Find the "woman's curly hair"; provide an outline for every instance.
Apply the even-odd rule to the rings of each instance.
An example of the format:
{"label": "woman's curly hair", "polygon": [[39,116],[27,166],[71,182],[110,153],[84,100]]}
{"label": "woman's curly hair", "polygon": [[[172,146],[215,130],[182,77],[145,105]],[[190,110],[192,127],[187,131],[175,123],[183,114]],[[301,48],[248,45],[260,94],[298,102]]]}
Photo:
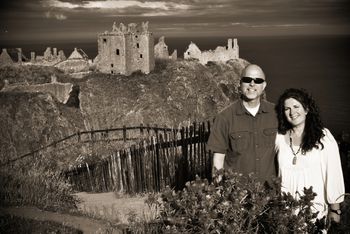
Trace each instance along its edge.
{"label": "woman's curly hair", "polygon": [[323,129],[324,127],[320,115],[319,110],[313,98],[306,90],[302,89],[291,88],[285,90],[283,94],[279,97],[278,102],[275,108],[277,113],[278,121],[278,130],[280,134],[286,134],[288,130],[292,129],[293,127],[288,121],[285,114],[284,104],[286,99],[293,98],[300,102],[304,108],[308,113],[306,116],[304,132],[302,139],[301,148],[303,153],[312,150],[314,147],[318,149],[320,144],[322,150],[324,146],[321,142],[321,138],[324,137]]}

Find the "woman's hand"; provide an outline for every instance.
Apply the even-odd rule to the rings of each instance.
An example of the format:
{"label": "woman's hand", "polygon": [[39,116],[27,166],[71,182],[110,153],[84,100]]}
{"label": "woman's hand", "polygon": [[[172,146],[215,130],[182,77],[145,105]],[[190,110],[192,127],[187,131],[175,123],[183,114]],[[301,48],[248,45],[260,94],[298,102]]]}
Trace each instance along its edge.
{"label": "woman's hand", "polygon": [[339,209],[339,205],[336,209],[332,209],[332,208],[331,206],[328,213],[328,217],[329,221],[332,221],[336,223],[340,223],[341,210]]}

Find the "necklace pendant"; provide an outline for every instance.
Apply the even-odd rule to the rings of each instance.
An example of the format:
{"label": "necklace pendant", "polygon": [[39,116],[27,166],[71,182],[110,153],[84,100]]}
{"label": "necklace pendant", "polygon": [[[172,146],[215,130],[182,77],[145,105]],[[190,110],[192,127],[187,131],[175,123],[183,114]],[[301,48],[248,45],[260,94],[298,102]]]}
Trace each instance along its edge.
{"label": "necklace pendant", "polygon": [[293,165],[296,165],[297,157],[295,155],[293,158],[293,162],[292,160]]}

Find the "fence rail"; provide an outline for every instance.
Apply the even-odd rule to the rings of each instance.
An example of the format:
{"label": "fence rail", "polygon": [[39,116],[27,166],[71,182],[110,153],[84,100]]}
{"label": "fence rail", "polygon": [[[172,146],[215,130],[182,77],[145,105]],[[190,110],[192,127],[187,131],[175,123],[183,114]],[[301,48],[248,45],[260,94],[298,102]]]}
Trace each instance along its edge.
{"label": "fence rail", "polygon": [[138,140],[142,137],[146,137],[153,134],[157,135],[157,134],[161,132],[165,133],[172,132],[179,132],[181,129],[177,129],[165,127],[159,127],[156,125],[153,126],[140,124],[139,126],[134,126],[128,127],[124,126],[119,128],[114,128],[100,129],[96,130],[92,129],[88,131],[79,131],[75,133],[58,140],[50,143],[30,152],[20,156],[9,160],[4,163],[0,164],[0,166],[5,166],[12,163],[17,161],[40,153],[40,152],[49,148],[56,147],[60,144],[66,143],[68,141],[72,141],[84,143],[92,142],[105,141],[105,140],[112,141],[121,141],[125,142]]}
{"label": "fence rail", "polygon": [[188,127],[184,127],[178,131],[173,131],[158,133],[143,140],[137,145],[121,150],[116,151],[101,161],[91,165],[86,163],[78,165],[65,173],[66,177],[77,191],[97,192],[116,191],[130,193],[152,192],[159,191],[168,186],[180,189],[185,185],[186,181],[193,179],[197,174],[201,177],[210,178],[211,174],[211,163],[210,156],[205,147],[210,131],[210,122],[197,124],[197,122]]}

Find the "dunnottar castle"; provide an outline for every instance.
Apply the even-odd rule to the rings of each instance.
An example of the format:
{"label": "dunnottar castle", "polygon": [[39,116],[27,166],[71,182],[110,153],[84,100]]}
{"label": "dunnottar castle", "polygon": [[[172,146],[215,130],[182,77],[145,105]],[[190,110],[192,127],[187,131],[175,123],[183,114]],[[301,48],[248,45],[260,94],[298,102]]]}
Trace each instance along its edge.
{"label": "dunnottar castle", "polygon": [[[67,58],[62,50],[58,51],[57,48],[47,48],[43,55],[37,55],[31,51],[29,59],[24,55],[21,48],[3,48],[0,57],[0,66],[21,64],[19,65],[29,65],[52,66],[56,67],[73,76],[80,77],[94,69],[103,73],[129,75],[136,71],[140,71],[146,74],[150,73],[155,67],[155,59],[168,59],[177,60],[177,52],[175,49],[170,56],[168,47],[163,36],[159,38],[158,44],[154,45],[154,40],[153,33],[148,30],[148,22],[143,22],[139,25],[131,23],[126,26],[122,22],[118,25],[114,22],[111,31],[107,31],[99,34],[97,38],[98,54],[93,60],[89,59],[85,52],[81,49],[77,48]],[[237,39],[228,39],[226,46],[218,46],[215,50],[201,51],[195,43],[191,42],[184,54],[184,59],[196,59],[202,64],[206,64],[210,61],[223,62],[233,59],[239,59],[239,48]]]}

